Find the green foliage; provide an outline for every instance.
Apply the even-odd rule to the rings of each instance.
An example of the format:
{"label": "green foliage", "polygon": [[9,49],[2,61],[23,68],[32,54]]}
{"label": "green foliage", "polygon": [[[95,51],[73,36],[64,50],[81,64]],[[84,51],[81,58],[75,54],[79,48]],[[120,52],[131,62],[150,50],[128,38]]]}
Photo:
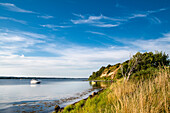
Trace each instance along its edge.
{"label": "green foliage", "polygon": [[[143,53],[137,52],[131,59],[126,61],[121,64],[120,63],[113,65],[113,66],[109,64],[107,67],[101,67],[99,71],[93,73],[89,78],[89,80],[107,80],[112,79],[110,78],[104,77],[100,78],[100,77],[103,72],[107,72],[107,74],[108,74],[116,69],[121,65],[123,66],[123,73],[125,73],[133,66],[134,62],[138,61],[137,62],[137,66],[136,64],[135,67],[132,72],[133,79],[135,77],[137,78],[135,79],[145,78],[149,78],[151,72],[157,69],[158,69],[159,66],[169,66],[170,64],[169,56],[167,54],[160,52],[156,51],[155,53],[151,52],[147,52]],[[122,74],[121,70],[119,69],[116,74],[116,75],[114,79],[119,79],[123,77]]]}
{"label": "green foliage", "polygon": [[149,68],[148,68],[145,70],[141,70],[136,72],[132,74],[131,79],[134,80],[147,79],[152,78],[153,72],[154,74],[157,70],[157,68],[151,67]]}
{"label": "green foliage", "polygon": [[116,69],[120,66],[120,63],[116,64],[109,68],[110,72],[114,71]]}
{"label": "green foliage", "polygon": [[107,104],[108,103],[107,100],[107,94],[109,90],[108,88],[107,90],[106,90],[99,95],[96,95],[96,96],[92,98],[88,98],[85,102],[85,100],[82,100],[74,105],[69,105],[64,108],[63,113],[83,113],[81,112],[88,113],[94,113],[95,110],[97,112],[95,113],[100,112],[98,111],[102,108],[103,110],[104,108]]}
{"label": "green foliage", "polygon": [[92,80],[98,77],[100,77],[100,76],[105,69],[107,67],[102,66],[99,70],[100,71],[94,72],[93,73],[89,78],[89,80]]}
{"label": "green foliage", "polygon": [[106,68],[108,68],[109,69],[112,65],[109,64]]}
{"label": "green foliage", "polygon": [[162,65],[168,66],[170,62],[170,60],[168,58],[169,56],[164,53],[160,52],[155,52],[155,54],[151,52],[148,53],[146,52],[142,54],[143,53],[138,52],[137,54],[133,56],[134,57],[132,58],[137,57],[139,58],[140,56],[140,61],[136,68],[136,71],[145,70],[148,68],[152,67],[157,68],[159,67],[157,66],[164,66]]}
{"label": "green foliage", "polygon": [[95,113],[100,112],[101,109],[105,109],[105,107],[107,104],[108,103],[107,98],[108,89],[106,90],[99,95],[96,95],[96,96],[92,98],[88,98],[84,106],[83,107],[82,111],[85,113]]}
{"label": "green foliage", "polygon": [[123,77],[120,69],[117,71],[116,77],[115,75],[115,79],[119,79]]}
{"label": "green foliage", "polygon": [[101,80],[110,80],[112,78],[110,76],[106,77],[106,76],[99,79]]}
{"label": "green foliage", "polygon": [[[168,58],[169,56],[164,53],[160,52],[155,52],[155,54],[151,52],[146,53],[148,52],[146,52],[142,54],[143,53],[138,52],[137,54],[133,56],[133,58],[137,57],[139,59],[139,63],[138,64],[135,68],[132,74],[133,79],[135,76],[137,80],[138,79],[142,78],[145,79],[147,79],[151,77],[149,76],[159,68],[159,66],[169,66],[170,60]],[[128,68],[126,67],[125,67],[126,69]]]}

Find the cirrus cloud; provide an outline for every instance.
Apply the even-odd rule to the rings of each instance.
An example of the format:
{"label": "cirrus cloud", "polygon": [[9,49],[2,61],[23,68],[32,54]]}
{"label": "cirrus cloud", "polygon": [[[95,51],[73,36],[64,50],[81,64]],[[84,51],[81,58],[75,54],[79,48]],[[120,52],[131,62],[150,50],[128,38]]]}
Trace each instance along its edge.
{"label": "cirrus cloud", "polygon": [[11,11],[15,12],[28,13],[35,13],[35,12],[28,10],[23,9],[18,7],[14,4],[8,3],[0,3],[0,6],[2,6],[6,8]]}
{"label": "cirrus cloud", "polygon": [[26,24],[28,22],[21,20],[20,20],[13,18],[0,16],[0,19],[3,20],[8,20],[16,22],[23,24]]}

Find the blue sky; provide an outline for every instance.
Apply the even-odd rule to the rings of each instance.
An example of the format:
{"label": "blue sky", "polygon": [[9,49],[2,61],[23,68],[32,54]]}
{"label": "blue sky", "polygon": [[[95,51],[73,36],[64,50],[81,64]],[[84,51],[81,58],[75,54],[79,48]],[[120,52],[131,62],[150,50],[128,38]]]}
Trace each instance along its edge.
{"label": "blue sky", "polygon": [[133,0],[23,0],[0,0],[0,76],[27,76],[72,77],[88,77],[92,72],[97,70],[102,66],[106,66],[109,64],[114,64],[128,59],[130,55],[134,54],[138,51],[143,52],[156,50],[165,52],[169,55],[170,51],[170,0],[139,0],[141,1]]}

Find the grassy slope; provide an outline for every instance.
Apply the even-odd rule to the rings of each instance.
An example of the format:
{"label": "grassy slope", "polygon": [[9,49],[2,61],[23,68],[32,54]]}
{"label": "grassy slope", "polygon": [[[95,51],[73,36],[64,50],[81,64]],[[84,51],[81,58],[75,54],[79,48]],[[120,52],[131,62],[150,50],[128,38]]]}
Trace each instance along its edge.
{"label": "grassy slope", "polygon": [[151,74],[154,75],[157,77],[150,79],[148,79],[144,81],[134,82],[130,81],[126,83],[122,82],[124,80],[122,79],[121,79],[115,83],[110,87],[103,92],[90,99],[89,97],[86,101],[82,100],[82,101],[74,105],[69,105],[65,108],[63,112],[66,113],[159,113],[164,112],[168,113],[169,105],[170,104],[168,99],[169,95],[168,96],[169,86],[169,78],[170,72],[169,74],[169,69],[164,70],[160,69],[161,70]]}

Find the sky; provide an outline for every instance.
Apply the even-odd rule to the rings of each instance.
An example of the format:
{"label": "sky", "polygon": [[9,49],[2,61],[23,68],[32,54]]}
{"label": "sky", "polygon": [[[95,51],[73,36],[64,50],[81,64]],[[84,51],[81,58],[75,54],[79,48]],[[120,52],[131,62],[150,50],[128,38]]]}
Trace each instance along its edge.
{"label": "sky", "polygon": [[80,77],[78,78],[89,77],[92,72],[97,70],[102,66],[106,66],[109,64],[121,63],[137,52],[162,51],[169,55],[170,53],[170,0],[0,0],[0,76],[27,76],[50,77]]}

